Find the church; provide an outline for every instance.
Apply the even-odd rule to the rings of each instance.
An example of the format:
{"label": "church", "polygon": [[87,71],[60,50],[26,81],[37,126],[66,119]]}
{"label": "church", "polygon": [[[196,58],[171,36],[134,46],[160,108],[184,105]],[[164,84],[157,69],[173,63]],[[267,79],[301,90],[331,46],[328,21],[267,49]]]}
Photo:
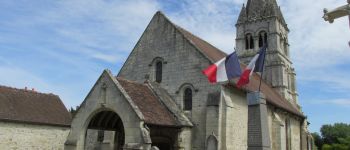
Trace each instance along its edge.
{"label": "church", "polygon": [[257,92],[259,87],[260,79],[260,74],[253,74],[249,84],[240,89],[236,87],[236,81],[232,81],[222,84],[210,84],[201,71],[227,55],[217,48],[169,20],[162,12],[157,12],[153,17],[122,67],[119,73],[115,75],[105,69],[80,106],[71,124],[71,128],[64,147],[68,150],[96,149],[139,150],[247,150],[311,150],[313,140],[307,128],[308,124],[306,117],[303,113],[298,101],[298,93],[296,87],[296,75],[289,52],[288,34],[289,30],[276,0],[248,0],[247,4],[243,5],[236,24],[236,49],[242,70],[264,44],[268,44],[264,72],[261,85],[261,92]]}

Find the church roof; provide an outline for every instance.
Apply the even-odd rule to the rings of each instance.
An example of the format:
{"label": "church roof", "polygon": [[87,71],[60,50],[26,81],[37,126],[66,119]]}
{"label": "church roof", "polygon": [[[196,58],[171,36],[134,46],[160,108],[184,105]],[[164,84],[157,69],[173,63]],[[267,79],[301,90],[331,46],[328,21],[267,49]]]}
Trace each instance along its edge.
{"label": "church roof", "polygon": [[[210,44],[204,40],[184,29],[178,26],[173,23],[168,19],[180,32],[187,40],[203,54],[213,63],[227,56],[227,54],[219,49]],[[261,90],[261,92],[265,94],[267,101],[267,103],[269,103],[277,107],[294,114],[303,117],[305,116],[295,107],[284,98],[268,84],[266,82],[262,81]],[[258,74],[254,74],[250,82],[246,87],[246,90],[251,91],[257,91],[260,82],[260,78]],[[241,65],[242,70],[246,67],[244,66],[246,65],[242,64]],[[166,18],[163,13],[159,13],[161,14]]]}
{"label": "church roof", "polygon": [[[184,119],[180,117],[175,113],[171,111],[171,108],[168,108],[163,99],[159,96],[159,92],[155,92],[154,87],[151,87],[150,83],[146,83],[142,84],[132,81],[128,80],[118,77],[116,77],[117,81],[121,84],[123,88],[131,99],[136,105],[140,110],[144,117],[145,123],[151,125],[170,126],[174,127],[179,126],[192,126],[191,122],[190,124],[186,123],[180,120]],[[164,89],[162,94],[166,94]]]}
{"label": "church roof", "polygon": [[277,4],[276,0],[248,0],[246,8],[243,4],[243,6],[237,21],[237,24],[254,21],[257,20],[272,17],[277,17],[277,18],[281,23],[287,27],[287,25],[284,18],[279,6]]}
{"label": "church roof", "polygon": [[20,89],[13,88],[4,86],[0,86],[0,121],[19,122],[25,123],[44,124],[48,125],[69,126],[71,121],[71,116],[58,96],[53,94],[48,94],[40,93],[35,91]]}
{"label": "church roof", "polygon": [[213,62],[215,62],[221,59],[227,55],[227,54],[223,52],[214,46],[198,37],[194,35],[188,31],[176,25],[175,25],[178,30],[196,47],[200,50]]}

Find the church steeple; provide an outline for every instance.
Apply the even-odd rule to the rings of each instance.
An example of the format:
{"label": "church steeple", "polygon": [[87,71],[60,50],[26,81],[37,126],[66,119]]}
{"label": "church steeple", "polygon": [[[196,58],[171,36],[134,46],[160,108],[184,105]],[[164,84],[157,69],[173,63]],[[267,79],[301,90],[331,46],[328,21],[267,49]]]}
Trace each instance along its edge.
{"label": "church steeple", "polygon": [[289,51],[288,34],[289,30],[286,23],[280,8],[277,4],[276,0],[247,0],[247,6],[243,5],[236,24],[236,50],[241,62],[247,64],[262,46],[266,43],[268,44],[268,48],[266,56],[264,76],[263,75],[264,80],[283,96],[296,106],[299,106],[297,98],[298,96],[296,89],[295,76],[295,72],[290,59]]}
{"label": "church steeple", "polygon": [[281,12],[280,8],[277,4],[276,0],[248,0],[247,7],[245,7],[244,4],[237,21],[237,24],[248,22],[255,21],[263,19],[272,17],[276,17],[281,23],[283,25],[287,28],[287,25],[283,16]]}

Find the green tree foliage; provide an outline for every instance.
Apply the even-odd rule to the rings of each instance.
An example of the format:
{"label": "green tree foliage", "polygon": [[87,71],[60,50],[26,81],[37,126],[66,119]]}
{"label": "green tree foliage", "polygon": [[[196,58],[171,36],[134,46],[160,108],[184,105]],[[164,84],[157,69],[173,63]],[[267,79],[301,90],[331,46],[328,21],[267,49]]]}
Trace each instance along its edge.
{"label": "green tree foliage", "polygon": [[321,148],[323,144],[323,141],[320,135],[316,132],[315,132],[311,134],[313,137],[315,145],[319,148]]}
{"label": "green tree foliage", "polygon": [[350,137],[350,124],[340,123],[336,123],[333,125],[323,125],[321,128],[321,132],[323,140],[324,143],[329,144],[339,143],[338,139],[341,138],[345,138]]}
{"label": "green tree foliage", "polygon": [[350,124],[340,123],[336,123],[333,125],[323,125],[321,128],[321,133],[322,137],[317,133],[312,133],[313,139],[314,137],[314,141],[317,147],[321,148],[323,150],[350,150]]}
{"label": "green tree foliage", "polygon": [[77,111],[79,108],[79,106],[76,106],[75,110],[72,106],[69,110],[69,112],[71,113],[72,119],[74,117],[77,112]]}

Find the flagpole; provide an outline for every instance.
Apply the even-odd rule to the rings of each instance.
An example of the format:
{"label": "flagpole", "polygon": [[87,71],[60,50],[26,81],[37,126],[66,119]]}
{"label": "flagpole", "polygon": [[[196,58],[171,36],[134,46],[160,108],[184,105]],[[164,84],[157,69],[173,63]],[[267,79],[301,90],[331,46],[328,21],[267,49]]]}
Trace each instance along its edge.
{"label": "flagpole", "polygon": [[261,74],[260,78],[259,89],[259,94],[261,90],[261,85],[264,71],[265,66],[264,68],[265,63],[265,59],[267,51],[267,45],[266,48],[263,58],[263,62],[262,67],[263,65]]}
{"label": "flagpole", "polygon": [[[266,41],[265,45],[262,46],[266,46],[266,47],[263,60],[262,70],[260,78],[259,89],[259,94],[261,91],[261,86],[264,70],[265,66],[264,68],[265,64],[265,59],[267,51],[268,43],[268,36],[266,36],[267,39],[263,39],[265,40],[266,40]],[[270,33],[270,22],[268,22],[268,33]]]}

